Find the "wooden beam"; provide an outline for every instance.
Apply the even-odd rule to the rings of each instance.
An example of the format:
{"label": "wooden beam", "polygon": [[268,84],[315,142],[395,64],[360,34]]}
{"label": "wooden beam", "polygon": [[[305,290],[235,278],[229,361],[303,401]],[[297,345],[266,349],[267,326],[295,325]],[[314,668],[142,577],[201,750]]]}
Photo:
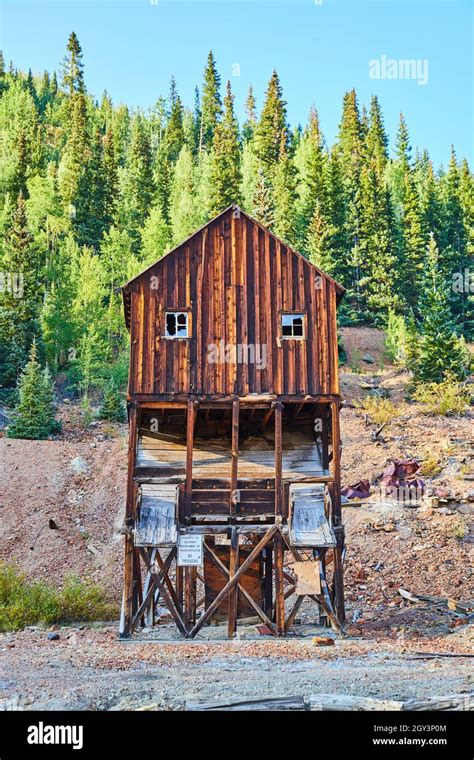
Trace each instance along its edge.
{"label": "wooden beam", "polygon": [[129,428],[128,451],[128,467],[125,524],[126,531],[125,538],[124,587],[121,621],[119,633],[120,637],[128,637],[131,632],[131,623],[133,615],[134,548],[132,528],[135,515],[135,486],[133,478],[136,458],[136,435],[138,424],[138,408],[136,403],[130,402],[129,407]]}
{"label": "wooden beam", "polygon": [[271,616],[273,607],[273,566],[272,547],[268,544],[264,550],[264,555],[263,559],[264,567],[264,579],[263,583],[264,589],[264,609],[266,614]]}
{"label": "wooden beam", "polygon": [[283,503],[282,494],[282,413],[283,405],[277,401],[275,404],[275,514],[278,516],[282,516],[282,507]]}
{"label": "wooden beam", "polygon": [[239,402],[238,398],[233,401],[232,408],[232,424],[231,447],[231,476],[230,499],[230,512],[231,516],[235,514],[237,510],[237,507],[235,499],[235,493],[237,489],[238,467],[239,445]]}
{"label": "wooden beam", "polygon": [[185,597],[184,612],[184,618],[187,629],[194,625],[196,618],[196,584],[197,580],[196,567],[186,567],[184,575],[185,586],[184,593]]}
{"label": "wooden beam", "polygon": [[331,403],[332,429],[332,473],[334,481],[333,492],[333,500],[334,520],[335,524],[339,524],[341,520],[341,482],[340,445],[341,447],[340,436],[339,409],[339,402],[335,401]]}
{"label": "wooden beam", "polygon": [[238,582],[239,578],[244,574],[251,565],[254,560],[260,553],[266,544],[272,539],[275,534],[279,532],[278,526],[273,525],[262,538],[236,572],[220,592],[205,612],[196,623],[192,630],[188,633],[188,637],[192,638],[209,619],[225,598]]}
{"label": "wooden beam", "polygon": [[341,466],[340,462],[341,448],[340,436],[339,405],[338,401],[331,402],[332,422],[332,473],[334,478],[332,499],[333,519],[334,525],[340,529],[337,532],[337,545],[334,549],[334,604],[339,624],[342,626],[345,621],[344,586],[343,581],[343,569],[342,554],[344,546],[344,534],[342,526],[341,509]]}
{"label": "wooden beam", "polygon": [[[237,585],[229,592],[228,605],[228,634],[229,638],[233,638],[235,634],[237,625],[239,587]],[[231,531],[230,549],[229,556],[229,577],[231,577],[235,574],[239,564],[239,534],[234,526]]]}
{"label": "wooden beam", "polygon": [[194,431],[194,427],[196,403],[193,399],[189,399],[187,407],[187,427],[186,450],[186,474],[185,497],[185,523],[190,523],[191,519],[192,489],[192,475],[193,453]]}
{"label": "wooden beam", "polygon": [[274,545],[275,590],[275,619],[278,636],[284,635],[285,631],[285,608],[284,585],[283,571],[284,547],[282,534],[279,530],[275,536]]}

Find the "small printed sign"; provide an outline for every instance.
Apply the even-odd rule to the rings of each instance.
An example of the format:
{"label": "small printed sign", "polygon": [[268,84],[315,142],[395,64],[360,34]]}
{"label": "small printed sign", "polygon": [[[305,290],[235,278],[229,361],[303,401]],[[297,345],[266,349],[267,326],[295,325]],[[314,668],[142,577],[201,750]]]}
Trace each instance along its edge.
{"label": "small printed sign", "polygon": [[178,551],[178,566],[203,566],[203,539],[202,535],[184,534],[179,536]]}

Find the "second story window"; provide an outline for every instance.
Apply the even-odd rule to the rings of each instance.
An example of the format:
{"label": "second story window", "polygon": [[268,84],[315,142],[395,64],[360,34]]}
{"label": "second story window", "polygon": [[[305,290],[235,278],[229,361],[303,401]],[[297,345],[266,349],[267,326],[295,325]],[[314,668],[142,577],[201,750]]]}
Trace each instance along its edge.
{"label": "second story window", "polygon": [[165,312],[165,337],[170,338],[185,338],[189,337],[188,332],[188,312]]}
{"label": "second story window", "polygon": [[282,334],[283,338],[304,338],[304,321],[303,323],[304,315],[302,314],[282,314]]}

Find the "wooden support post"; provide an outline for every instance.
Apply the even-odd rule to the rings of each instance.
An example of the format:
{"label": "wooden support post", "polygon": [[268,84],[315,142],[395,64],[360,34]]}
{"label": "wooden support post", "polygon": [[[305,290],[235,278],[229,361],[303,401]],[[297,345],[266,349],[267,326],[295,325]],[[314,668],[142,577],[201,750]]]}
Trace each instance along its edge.
{"label": "wooden support post", "polygon": [[329,419],[327,406],[325,404],[321,411],[322,429],[321,434],[322,456],[322,462],[324,470],[328,470],[329,466]]}
{"label": "wooden support post", "polygon": [[283,503],[282,494],[282,412],[283,406],[280,402],[275,402],[275,487],[275,515],[282,517],[282,507]]}
{"label": "wooden support post", "polygon": [[277,531],[274,541],[274,556],[275,578],[275,619],[278,637],[284,635],[285,631],[285,607],[284,584],[283,567],[284,551],[283,538],[281,532]]}
{"label": "wooden support post", "polygon": [[135,516],[135,495],[134,472],[136,456],[136,441],[138,414],[137,404],[130,402],[129,407],[129,431],[128,454],[127,495],[126,501],[125,531],[124,591],[123,596],[121,622],[119,633],[120,637],[128,637],[131,632],[131,622],[133,617],[134,577],[134,549],[132,528]]}
{"label": "wooden support post", "polygon": [[185,567],[185,596],[184,615],[186,627],[189,629],[195,624],[196,616],[196,595],[197,571],[195,567]]}
{"label": "wooden support post", "polygon": [[264,610],[267,615],[271,616],[273,608],[273,554],[271,545],[267,545],[264,550],[264,554],[263,558],[264,566]]}
{"label": "wooden support post", "polygon": [[184,575],[183,568],[177,565],[176,567],[175,582],[176,596],[179,609],[183,609],[184,587]]}
{"label": "wooden support post", "polygon": [[[238,603],[239,591],[237,584],[229,593],[228,606],[228,634],[229,638],[233,638],[235,634],[237,626]],[[231,535],[229,559],[229,577],[233,576],[237,570],[239,563],[239,537],[236,526],[234,526],[231,531]]]}
{"label": "wooden support post", "polygon": [[231,447],[231,477],[230,500],[230,515],[234,516],[237,510],[236,493],[237,489],[238,467],[239,445],[239,398],[233,400],[232,407],[232,424]]}
{"label": "wooden support post", "polygon": [[192,472],[193,454],[194,432],[195,413],[197,402],[190,398],[187,405],[187,438],[186,461],[186,473],[185,496],[185,503],[184,516],[186,524],[190,524],[191,520],[192,494]]}
{"label": "wooden support post", "polygon": [[333,511],[335,524],[340,524],[341,520],[341,485],[340,481],[341,477],[340,456],[340,436],[339,413],[339,401],[331,401],[332,425],[332,473],[334,481],[333,498]]}
{"label": "wooden support post", "polygon": [[344,534],[342,529],[341,510],[341,480],[340,457],[341,452],[339,414],[339,401],[331,401],[332,421],[332,472],[334,480],[333,489],[333,523],[337,529],[337,545],[334,549],[334,590],[335,596],[334,605],[338,620],[342,626],[345,621],[344,589],[343,580],[343,570],[342,555],[344,540]]}

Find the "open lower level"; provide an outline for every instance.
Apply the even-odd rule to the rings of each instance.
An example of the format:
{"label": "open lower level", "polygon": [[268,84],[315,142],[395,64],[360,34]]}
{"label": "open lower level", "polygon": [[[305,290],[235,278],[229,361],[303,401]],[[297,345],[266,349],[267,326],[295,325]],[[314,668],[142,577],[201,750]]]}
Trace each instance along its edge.
{"label": "open lower level", "polygon": [[252,396],[244,399],[189,399],[185,402],[151,398],[130,404],[129,472],[126,519],[124,529],[126,543],[124,596],[120,634],[129,637],[138,626],[159,624],[157,610],[165,608],[183,636],[192,638],[207,624],[226,621],[229,636],[233,636],[240,621],[257,617],[271,634],[278,636],[287,634],[305,597],[317,604],[321,618],[341,632],[344,619],[342,571],[345,541],[340,517],[339,434],[339,400],[309,397],[285,399]]}

